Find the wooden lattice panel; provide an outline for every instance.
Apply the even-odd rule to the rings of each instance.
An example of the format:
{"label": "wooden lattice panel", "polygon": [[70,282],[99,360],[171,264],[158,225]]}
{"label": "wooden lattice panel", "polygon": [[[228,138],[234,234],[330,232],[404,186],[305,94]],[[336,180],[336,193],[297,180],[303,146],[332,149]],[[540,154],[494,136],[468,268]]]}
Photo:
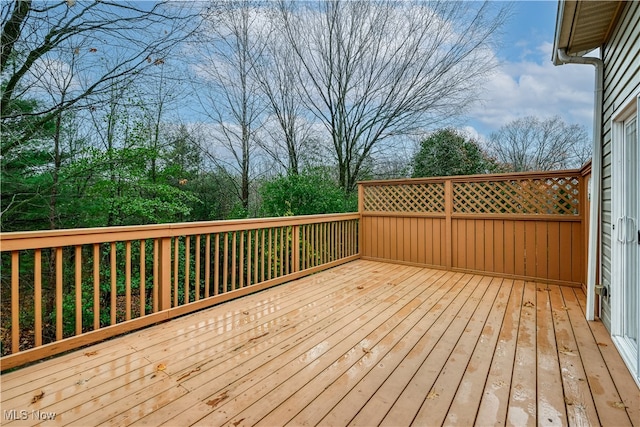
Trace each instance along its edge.
{"label": "wooden lattice panel", "polygon": [[479,182],[473,182],[453,183],[453,213],[527,214],[579,215],[579,182],[578,177],[565,177]]}
{"label": "wooden lattice panel", "polygon": [[422,183],[418,184],[384,185],[366,186],[364,189],[364,210],[371,212],[413,212],[436,213],[444,213],[445,209],[445,204],[444,183]]}

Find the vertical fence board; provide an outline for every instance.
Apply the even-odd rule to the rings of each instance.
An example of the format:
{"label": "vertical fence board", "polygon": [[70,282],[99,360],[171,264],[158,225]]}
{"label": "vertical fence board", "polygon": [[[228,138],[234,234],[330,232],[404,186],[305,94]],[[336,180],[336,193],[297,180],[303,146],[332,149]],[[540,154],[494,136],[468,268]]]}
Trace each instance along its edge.
{"label": "vertical fence board", "polygon": [[484,269],[488,271],[495,271],[495,260],[496,255],[494,251],[494,220],[484,220],[484,246],[482,249]]}
{"label": "vertical fence board", "polygon": [[515,222],[507,219],[504,223],[504,263],[505,267],[504,272],[508,274],[515,274],[515,254],[514,250],[515,246]]}
{"label": "vertical fence board", "polygon": [[524,225],[522,221],[514,221],[514,273],[517,275],[525,275],[525,266],[527,262],[527,256],[525,244],[525,229]]}
{"label": "vertical fence board", "polygon": [[505,262],[504,258],[505,250],[504,223],[504,221],[499,220],[493,222],[494,232],[493,242],[493,246],[492,250],[494,255],[493,257],[494,265],[494,271],[501,273],[505,273]]}
{"label": "vertical fence board", "polygon": [[534,275],[537,277],[548,277],[548,227],[548,221],[540,221],[535,223],[536,261],[536,269]]}

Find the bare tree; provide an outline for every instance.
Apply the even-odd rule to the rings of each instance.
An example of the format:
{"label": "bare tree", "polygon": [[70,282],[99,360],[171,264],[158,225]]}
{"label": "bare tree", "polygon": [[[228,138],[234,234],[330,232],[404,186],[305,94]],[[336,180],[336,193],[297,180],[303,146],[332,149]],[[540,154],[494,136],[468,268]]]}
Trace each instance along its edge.
{"label": "bare tree", "polygon": [[197,72],[203,81],[203,90],[197,91],[200,102],[204,110],[213,123],[212,138],[230,153],[231,161],[225,161],[225,155],[209,149],[205,151],[218,166],[231,166],[240,177],[240,183],[237,193],[244,209],[248,210],[249,204],[252,158],[257,146],[256,136],[264,119],[265,104],[260,95],[260,86],[255,77],[255,65],[265,47],[265,39],[257,33],[258,28],[263,28],[260,14],[255,12],[255,3],[248,0],[216,3],[204,13],[205,22],[203,39],[198,42]]}
{"label": "bare tree", "polygon": [[[43,125],[57,117],[61,111],[80,106],[91,97],[109,91],[112,84],[125,77],[142,76],[146,68],[163,59],[177,45],[185,39],[199,22],[188,10],[189,5],[168,1],[150,3],[110,1],[77,2],[73,0],[51,2],[34,2],[30,0],[17,0],[2,3],[2,50],[0,56],[0,72],[3,80],[0,106],[0,118],[4,132],[11,125],[27,115],[35,118],[28,127],[13,128],[12,138],[3,138],[2,147],[3,152],[19,146],[30,139]],[[64,97],[59,98],[55,103],[41,103],[41,108],[32,111],[16,108],[15,103],[28,98],[38,99],[39,94],[36,87],[39,82],[38,64],[64,60],[70,53],[74,56],[76,78]],[[107,58],[119,58],[109,67],[103,66]]]}
{"label": "bare tree", "polygon": [[509,171],[541,171],[562,169],[579,166],[588,159],[591,155],[587,138],[587,132],[584,126],[575,124],[571,125],[566,123],[558,116],[542,119],[532,116],[528,116],[510,122],[503,126],[490,137],[489,147],[492,153],[501,164]]}
{"label": "bare tree", "polygon": [[[267,123],[264,129],[269,138],[259,138],[260,145],[271,158],[292,174],[299,174],[306,152],[313,150],[312,123],[306,119],[304,106],[300,98],[299,87],[300,65],[291,46],[280,37],[280,33],[277,28],[272,28],[266,33],[265,48],[259,58],[253,58],[256,63],[254,67],[255,77],[259,84],[267,104],[267,113],[273,123]],[[269,15],[265,14],[268,26],[277,26],[277,21],[269,19]]]}
{"label": "bare tree", "polygon": [[339,184],[347,191],[354,189],[365,161],[379,144],[396,136],[409,134],[460,114],[475,100],[483,78],[496,65],[489,48],[495,34],[506,18],[506,9],[494,10],[491,3],[436,1],[408,3],[385,0],[376,2],[335,0],[311,4],[282,0],[280,4],[281,27],[301,66],[298,86],[307,107],[329,132],[339,170]]}

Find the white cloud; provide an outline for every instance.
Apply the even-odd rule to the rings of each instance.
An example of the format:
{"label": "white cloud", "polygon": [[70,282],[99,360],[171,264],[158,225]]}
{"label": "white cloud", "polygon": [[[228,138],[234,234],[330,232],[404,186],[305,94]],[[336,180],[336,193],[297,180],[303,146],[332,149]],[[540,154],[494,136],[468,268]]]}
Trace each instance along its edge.
{"label": "white cloud", "polygon": [[593,111],[594,67],[570,64],[561,66],[554,66],[551,61],[551,43],[545,43],[537,47],[536,61],[522,59],[515,62],[503,62],[488,79],[479,104],[469,114],[473,126],[487,135],[512,120],[530,115],[545,117],[558,115],[571,124],[575,123],[583,125],[591,132]]}

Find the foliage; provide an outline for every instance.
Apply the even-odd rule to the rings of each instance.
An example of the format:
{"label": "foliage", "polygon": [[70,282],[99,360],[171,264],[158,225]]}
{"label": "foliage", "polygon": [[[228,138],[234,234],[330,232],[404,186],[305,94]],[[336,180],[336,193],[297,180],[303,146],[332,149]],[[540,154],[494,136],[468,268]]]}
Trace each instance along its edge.
{"label": "foliage", "polygon": [[282,175],[264,183],[261,189],[262,203],[262,213],[266,216],[279,216],[302,215],[345,212],[352,212],[357,210],[357,197],[353,194],[346,193],[339,187],[326,168],[319,167],[304,170],[299,174]]}
{"label": "foliage", "polygon": [[420,143],[420,147],[412,161],[413,172],[412,177],[423,177],[446,176],[480,174],[498,172],[500,168],[496,161],[488,156],[474,139],[468,138],[454,129],[442,129],[432,134]]}

